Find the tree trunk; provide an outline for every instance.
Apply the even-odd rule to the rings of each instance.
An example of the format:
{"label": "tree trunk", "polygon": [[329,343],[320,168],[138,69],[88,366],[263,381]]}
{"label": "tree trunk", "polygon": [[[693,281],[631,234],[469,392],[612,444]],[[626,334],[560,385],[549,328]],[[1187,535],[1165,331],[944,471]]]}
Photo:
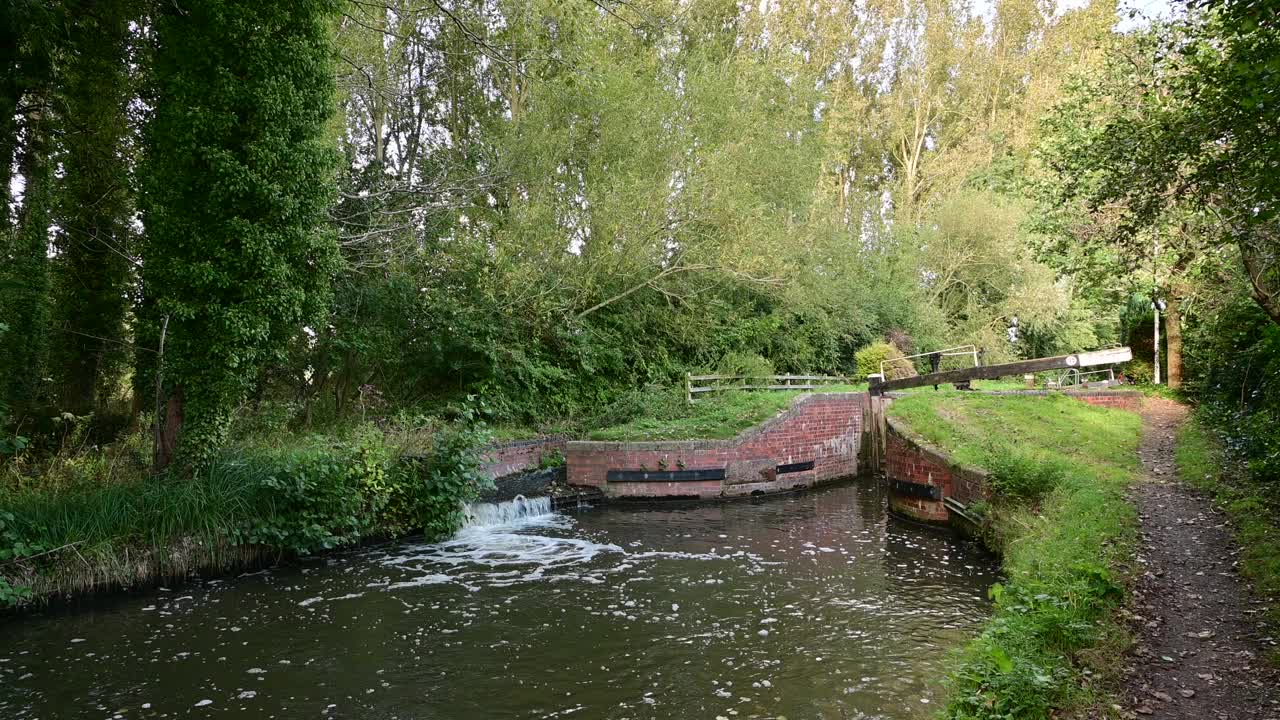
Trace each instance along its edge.
{"label": "tree trunk", "polygon": [[1173,389],[1179,389],[1182,385],[1182,347],[1180,295],[1176,292],[1171,292],[1167,300],[1165,312],[1165,331],[1167,378],[1167,386]]}
{"label": "tree trunk", "polygon": [[1252,243],[1241,240],[1239,246],[1247,278],[1250,284],[1251,296],[1256,303],[1275,323],[1280,324],[1280,262],[1275,255],[1264,252],[1261,248],[1267,248],[1273,238],[1267,237],[1263,240],[1256,240]]}
{"label": "tree trunk", "polygon": [[178,385],[170,394],[165,405],[164,419],[157,417],[156,422],[161,423],[158,429],[154,450],[154,469],[158,472],[163,470],[171,464],[176,456],[179,438],[184,418],[184,395],[182,387]]}

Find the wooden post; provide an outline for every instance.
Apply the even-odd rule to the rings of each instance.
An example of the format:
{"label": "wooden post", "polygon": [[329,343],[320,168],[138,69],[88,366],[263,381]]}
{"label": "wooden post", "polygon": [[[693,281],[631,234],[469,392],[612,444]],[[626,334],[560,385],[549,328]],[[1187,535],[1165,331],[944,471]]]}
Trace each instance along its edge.
{"label": "wooden post", "polygon": [[1160,338],[1160,312],[1157,300],[1153,297],[1152,308],[1153,306],[1153,333],[1154,337],[1153,354],[1153,383],[1157,385],[1161,384]]}
{"label": "wooden post", "polygon": [[692,404],[692,388],[691,373],[686,372],[686,398],[687,404]]}

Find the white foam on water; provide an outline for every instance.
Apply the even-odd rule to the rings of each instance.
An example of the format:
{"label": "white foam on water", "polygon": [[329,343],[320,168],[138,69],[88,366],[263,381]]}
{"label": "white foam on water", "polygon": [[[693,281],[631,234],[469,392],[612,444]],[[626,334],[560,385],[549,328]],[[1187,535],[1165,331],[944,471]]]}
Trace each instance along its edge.
{"label": "white foam on water", "polygon": [[473,592],[484,587],[505,587],[537,581],[603,583],[619,572],[632,571],[637,565],[670,560],[744,561],[756,568],[766,564],[761,557],[744,551],[699,553],[627,550],[615,544],[598,542],[573,534],[574,519],[552,512],[550,497],[518,497],[508,502],[467,504],[464,509],[466,520],[461,530],[445,542],[404,546],[378,560],[381,565],[404,575],[368,585],[389,591],[430,585],[455,584]]}
{"label": "white foam on water", "polygon": [[531,521],[537,521],[553,513],[551,498],[547,496],[527,498],[521,494],[511,500],[499,503],[468,503],[463,506],[465,518],[463,529],[494,526],[507,526],[521,524]]}
{"label": "white foam on water", "polygon": [[387,583],[383,589],[390,590],[448,583],[455,583],[472,591],[479,584],[499,587],[540,580],[586,579],[566,569],[583,565],[603,554],[624,552],[617,546],[575,537],[557,537],[535,533],[534,529],[564,530],[573,526],[570,518],[552,513],[550,497],[517,498],[501,503],[475,503],[464,506],[465,521],[463,527],[450,539],[445,542],[407,546],[380,561],[383,566],[421,573],[417,576]]}

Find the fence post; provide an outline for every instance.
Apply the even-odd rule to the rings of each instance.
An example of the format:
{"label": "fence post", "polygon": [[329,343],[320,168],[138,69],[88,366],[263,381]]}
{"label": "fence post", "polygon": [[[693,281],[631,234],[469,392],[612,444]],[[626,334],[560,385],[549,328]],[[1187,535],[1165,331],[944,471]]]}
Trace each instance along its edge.
{"label": "fence post", "polygon": [[692,388],[691,373],[686,371],[686,398],[687,404],[692,404]]}

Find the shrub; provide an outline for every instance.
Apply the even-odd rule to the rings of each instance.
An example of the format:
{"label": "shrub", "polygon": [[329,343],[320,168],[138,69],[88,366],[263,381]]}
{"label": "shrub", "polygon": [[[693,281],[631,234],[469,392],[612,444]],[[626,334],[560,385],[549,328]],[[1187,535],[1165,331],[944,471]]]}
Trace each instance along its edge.
{"label": "shrub", "polygon": [[421,455],[404,455],[386,443],[383,433],[367,425],[346,442],[327,445],[314,441],[308,446],[260,451],[237,457],[216,471],[246,474],[249,480],[252,505],[261,510],[246,524],[233,530],[232,536],[236,543],[262,545],[287,552],[304,554],[355,543],[374,535],[400,535],[420,530],[431,539],[454,532],[462,522],[461,503],[474,499],[487,479],[481,472],[480,446],[489,439],[482,429],[469,427],[440,429],[433,435],[429,451]]}
{"label": "shrub", "polygon": [[265,550],[287,555],[303,555],[376,537],[397,536],[420,530],[433,540],[460,527],[462,502],[473,499],[486,481],[480,470],[480,449],[489,436],[469,414],[459,426],[433,432],[426,452],[408,457],[374,426],[364,426],[342,440],[315,438],[295,439],[280,447],[251,447],[228,452],[191,476],[153,476],[103,484],[77,482],[47,487],[0,488],[0,604],[25,602],[33,595],[80,592],[104,585],[133,583],[143,578],[232,566]]}
{"label": "shrub", "polygon": [[1133,383],[1141,385],[1150,384],[1154,379],[1154,371],[1153,364],[1149,361],[1135,358],[1126,363],[1123,370],[1124,375]]}
{"label": "shrub", "polygon": [[557,449],[552,450],[541,454],[538,466],[540,470],[545,470],[555,468],[564,467],[567,461],[563,453]]}
{"label": "shrub", "polygon": [[1042,498],[1060,484],[1066,476],[1066,469],[1062,463],[1044,455],[1004,443],[990,445],[985,451],[982,465],[989,471],[991,484],[1000,495],[1013,499],[1036,501]]}
{"label": "shrub", "polygon": [[[904,355],[894,344],[887,342],[875,342],[855,352],[855,359],[858,374],[857,379],[862,380],[866,379],[869,375],[879,373],[881,364]],[[885,368],[886,380],[897,379],[916,376],[917,372],[911,362],[907,360],[901,360],[887,364]]]}
{"label": "shrub", "polygon": [[248,479],[251,504],[261,510],[243,526],[231,529],[231,539],[237,544],[261,545],[293,553],[303,554],[353,543],[365,536],[373,525],[373,519],[362,512],[366,503],[361,481],[365,468],[348,466],[342,454],[327,448],[305,448],[237,457],[212,471],[242,474]]}
{"label": "shrub", "polygon": [[729,352],[722,356],[715,366],[715,374],[727,376],[742,376],[748,378],[758,378],[765,377],[775,374],[775,369],[770,361],[758,355],[736,352]]}

